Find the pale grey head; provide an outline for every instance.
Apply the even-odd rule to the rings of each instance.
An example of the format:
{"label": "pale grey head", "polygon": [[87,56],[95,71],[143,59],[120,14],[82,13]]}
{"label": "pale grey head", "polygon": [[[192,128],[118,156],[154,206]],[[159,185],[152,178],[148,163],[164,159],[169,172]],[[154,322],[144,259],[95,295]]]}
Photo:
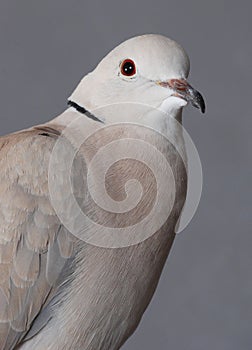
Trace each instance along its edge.
{"label": "pale grey head", "polygon": [[132,38],[124,42],[111,51],[108,55],[103,58],[93,72],[84,77],[71,96],[70,100],[91,109],[99,108],[106,105],[127,102],[148,104],[154,108],[158,108],[166,102],[167,105],[173,104],[176,108],[180,108],[190,102],[204,113],[205,109],[204,100],[199,92],[190,86],[186,80],[189,74],[190,64],[188,56],[183,48],[176,42],[166,37],[159,35],[150,34]]}

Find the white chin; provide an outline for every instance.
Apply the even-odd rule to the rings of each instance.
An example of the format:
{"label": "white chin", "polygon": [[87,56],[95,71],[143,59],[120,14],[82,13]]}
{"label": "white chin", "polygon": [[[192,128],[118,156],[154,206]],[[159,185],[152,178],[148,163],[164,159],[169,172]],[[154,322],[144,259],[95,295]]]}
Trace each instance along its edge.
{"label": "white chin", "polygon": [[187,105],[188,102],[181,98],[173,96],[171,96],[164,100],[163,102],[160,106],[159,109],[166,113],[170,113],[175,114],[183,107]]}

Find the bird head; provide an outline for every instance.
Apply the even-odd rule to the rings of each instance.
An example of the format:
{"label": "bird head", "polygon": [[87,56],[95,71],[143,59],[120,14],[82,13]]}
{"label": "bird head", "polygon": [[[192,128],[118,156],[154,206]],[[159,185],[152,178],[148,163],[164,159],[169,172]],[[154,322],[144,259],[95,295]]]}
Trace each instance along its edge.
{"label": "bird head", "polygon": [[70,100],[86,108],[93,110],[105,106],[123,103],[148,105],[156,109],[160,108],[166,111],[173,111],[175,115],[183,107],[189,103],[198,108],[204,113],[205,109],[205,104],[202,95],[187,82],[190,66],[189,59],[185,51],[178,43],[164,36],[151,34],[132,38],[124,42],[111,51],[108,55],[103,58],[94,71],[85,76],[71,96]]}

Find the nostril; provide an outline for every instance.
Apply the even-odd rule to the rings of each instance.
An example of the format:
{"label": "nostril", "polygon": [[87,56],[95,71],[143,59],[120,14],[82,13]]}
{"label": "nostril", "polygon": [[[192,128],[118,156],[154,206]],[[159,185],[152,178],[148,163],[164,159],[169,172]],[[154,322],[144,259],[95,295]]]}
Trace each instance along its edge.
{"label": "nostril", "polygon": [[181,91],[183,92],[187,90],[188,88],[188,84],[186,80],[182,79],[170,79],[168,83],[170,88],[171,88],[177,91]]}
{"label": "nostril", "polygon": [[170,80],[158,82],[159,85],[166,88],[171,88],[173,90],[182,92],[186,92],[189,86],[188,82],[186,80],[182,79],[170,79]]}

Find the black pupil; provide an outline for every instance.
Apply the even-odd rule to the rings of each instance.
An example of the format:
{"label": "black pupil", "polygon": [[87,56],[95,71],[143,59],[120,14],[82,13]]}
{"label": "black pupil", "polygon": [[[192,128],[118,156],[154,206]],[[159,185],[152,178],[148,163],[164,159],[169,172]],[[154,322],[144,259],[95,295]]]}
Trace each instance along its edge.
{"label": "black pupil", "polygon": [[134,63],[130,61],[126,61],[123,65],[123,71],[125,74],[126,75],[133,75],[135,71]]}

